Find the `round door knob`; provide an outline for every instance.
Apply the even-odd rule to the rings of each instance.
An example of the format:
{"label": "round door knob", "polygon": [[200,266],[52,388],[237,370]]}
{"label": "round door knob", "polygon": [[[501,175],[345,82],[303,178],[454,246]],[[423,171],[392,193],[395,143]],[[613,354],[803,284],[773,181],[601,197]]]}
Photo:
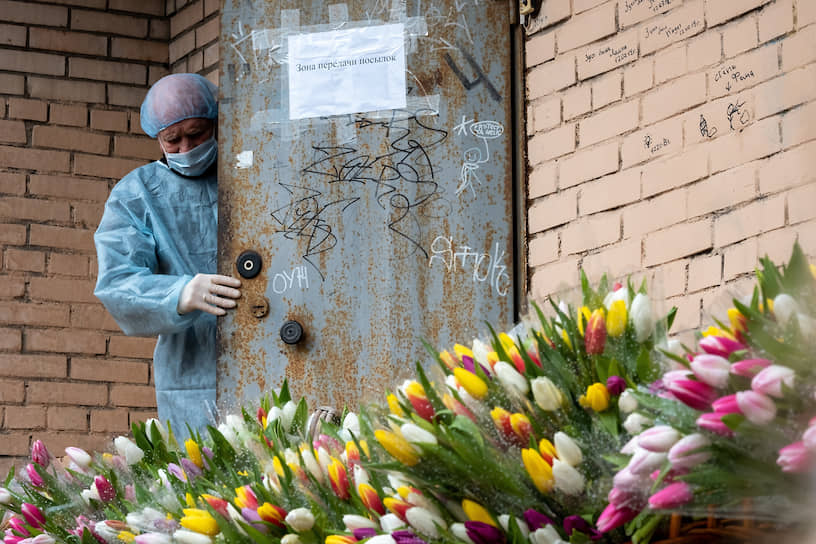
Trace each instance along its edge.
{"label": "round door knob", "polygon": [[301,341],[303,337],[303,328],[297,321],[288,321],[280,328],[280,338],[287,344],[292,345]]}
{"label": "round door knob", "polygon": [[250,250],[244,252],[237,258],[236,265],[239,275],[247,279],[253,278],[260,273],[262,265],[262,260],[260,256],[257,252]]}

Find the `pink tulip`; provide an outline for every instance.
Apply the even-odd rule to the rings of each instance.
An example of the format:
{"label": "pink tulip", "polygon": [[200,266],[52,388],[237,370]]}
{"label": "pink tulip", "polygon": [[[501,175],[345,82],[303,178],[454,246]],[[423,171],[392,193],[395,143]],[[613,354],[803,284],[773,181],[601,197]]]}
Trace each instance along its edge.
{"label": "pink tulip", "polygon": [[9,527],[18,535],[25,537],[31,536],[28,529],[24,520],[18,517],[11,517],[8,522]]}
{"label": "pink tulip", "polygon": [[93,486],[94,485],[101,501],[106,502],[112,501],[116,496],[116,491],[108,479],[101,475],[95,477]]}
{"label": "pink tulip", "polygon": [[737,375],[749,378],[751,378],[757,374],[761,370],[771,365],[773,363],[766,359],[748,359],[739,361],[731,365],[731,373]]}
{"label": "pink tulip", "polygon": [[722,436],[728,437],[732,437],[734,433],[728,426],[721,421],[723,414],[715,413],[706,413],[698,417],[696,421],[697,426],[715,433]]}
{"label": "pink tulip", "polygon": [[652,452],[665,452],[669,450],[675,442],[680,439],[680,433],[675,429],[666,425],[659,425],[646,430],[637,436],[637,442],[639,447]]}
{"label": "pink tulip", "polygon": [[707,336],[698,342],[699,347],[707,353],[727,358],[734,352],[747,349],[745,345],[735,340],[726,337],[718,336]]}
{"label": "pink tulip", "polygon": [[760,371],[752,380],[751,387],[754,391],[777,398],[783,398],[782,384],[789,388],[793,387],[795,374],[793,370],[787,367],[780,365],[771,365]]}
{"label": "pink tulip", "polygon": [[673,383],[678,380],[684,380],[688,379],[691,374],[687,369],[679,369],[666,372],[661,378],[660,381],[665,388],[670,388]]}
{"label": "pink tulip", "polygon": [[647,489],[650,485],[648,477],[635,474],[627,467],[617,472],[613,478],[613,486],[627,492],[638,493]]}
{"label": "pink tulip", "polygon": [[652,495],[649,499],[649,504],[652,509],[669,509],[676,508],[691,501],[693,497],[693,493],[688,483],[684,482],[675,482],[670,484],[660,491]]}
{"label": "pink tulip", "polygon": [[703,410],[707,409],[716,397],[716,391],[711,387],[705,383],[698,381],[687,379],[679,379],[674,381],[669,385],[668,390],[675,398],[692,408],[699,410]]}
{"label": "pink tulip", "polygon": [[724,396],[716,400],[712,403],[712,407],[717,414],[724,415],[735,413],[742,413],[737,402],[735,393],[730,395]]}
{"label": "pink tulip", "polygon": [[816,453],[816,425],[811,424],[807,430],[803,434],[803,442],[806,448],[811,452]]}
{"label": "pink tulip", "polygon": [[701,354],[694,357],[690,365],[696,377],[703,382],[716,388],[724,388],[727,384],[731,365],[728,360],[718,355],[706,354]]}
{"label": "pink tulip", "polygon": [[23,541],[25,537],[14,535],[10,530],[6,530],[5,535],[3,539],[4,544],[18,544]]}
{"label": "pink tulip", "polygon": [[35,440],[32,445],[31,452],[31,457],[33,462],[40,465],[44,468],[48,467],[50,463],[50,454],[44,444],[41,440]]}
{"label": "pink tulip", "polygon": [[772,399],[765,395],[751,390],[736,393],[736,400],[743,415],[750,421],[756,424],[762,425],[770,422],[776,417],[776,407]]}
{"label": "pink tulip", "polygon": [[706,461],[711,457],[711,453],[705,449],[710,445],[710,441],[704,436],[698,433],[693,433],[679,440],[668,452],[668,459],[674,469],[685,469],[693,467]]}
{"label": "pink tulip", "polygon": [[610,531],[624,524],[633,519],[637,516],[638,511],[624,506],[618,506],[614,504],[609,504],[601,513],[596,523],[596,527],[601,533]]}
{"label": "pink tulip", "polygon": [[779,456],[776,463],[781,467],[783,472],[794,473],[804,473],[809,471],[813,463],[813,457],[805,446],[803,442],[799,441],[784,447],[779,450]]}
{"label": "pink tulip", "polygon": [[652,452],[642,448],[638,448],[628,463],[627,468],[632,474],[642,477],[647,475],[654,470],[659,468],[663,465],[667,458],[666,452]]}
{"label": "pink tulip", "polygon": [[28,478],[33,486],[38,488],[44,486],[44,481],[41,475],[38,473],[34,464],[29,463],[26,467],[26,471]]}
{"label": "pink tulip", "polygon": [[634,493],[614,486],[609,492],[607,498],[609,503],[619,506],[631,506],[634,508],[638,500],[641,495],[638,493]]}
{"label": "pink tulip", "polygon": [[27,524],[36,529],[42,529],[45,523],[45,517],[38,507],[29,503],[23,503],[21,506],[21,511]]}

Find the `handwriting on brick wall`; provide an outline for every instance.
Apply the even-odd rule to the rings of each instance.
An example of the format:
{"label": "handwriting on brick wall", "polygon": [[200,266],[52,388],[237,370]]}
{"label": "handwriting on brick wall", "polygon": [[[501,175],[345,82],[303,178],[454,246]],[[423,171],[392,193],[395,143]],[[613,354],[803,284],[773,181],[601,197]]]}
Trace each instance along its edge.
{"label": "handwriting on brick wall", "polygon": [[610,70],[636,60],[638,56],[638,36],[636,31],[632,30],[600,44],[589,47],[580,54],[578,61],[578,75],[580,79],[585,79]]}

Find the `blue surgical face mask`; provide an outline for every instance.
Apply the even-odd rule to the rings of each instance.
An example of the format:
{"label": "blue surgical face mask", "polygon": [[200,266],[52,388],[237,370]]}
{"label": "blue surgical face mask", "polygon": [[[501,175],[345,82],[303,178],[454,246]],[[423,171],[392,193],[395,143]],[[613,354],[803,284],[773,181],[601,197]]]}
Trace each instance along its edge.
{"label": "blue surgical face mask", "polygon": [[193,177],[202,175],[215,161],[217,157],[217,143],[214,137],[210,137],[209,139],[187,152],[183,153],[169,153],[165,151],[165,156],[169,167],[180,174]]}

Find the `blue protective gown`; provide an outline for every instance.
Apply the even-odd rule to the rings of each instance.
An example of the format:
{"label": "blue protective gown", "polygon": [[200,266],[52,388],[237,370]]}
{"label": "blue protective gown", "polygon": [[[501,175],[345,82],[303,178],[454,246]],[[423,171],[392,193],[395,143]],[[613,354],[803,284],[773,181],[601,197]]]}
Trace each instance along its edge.
{"label": "blue protective gown", "polygon": [[183,287],[198,273],[216,273],[217,227],[217,184],[214,167],[198,178],[186,178],[169,169],[163,162],[156,161],[130,172],[112,190],[95,237],[99,268],[95,294],[128,336],[159,336],[154,353],[153,370],[159,420],[170,421],[178,438],[186,436],[186,424],[195,429],[201,429],[209,422],[216,395],[216,317],[198,310],[182,316],[177,313],[177,303]]}

